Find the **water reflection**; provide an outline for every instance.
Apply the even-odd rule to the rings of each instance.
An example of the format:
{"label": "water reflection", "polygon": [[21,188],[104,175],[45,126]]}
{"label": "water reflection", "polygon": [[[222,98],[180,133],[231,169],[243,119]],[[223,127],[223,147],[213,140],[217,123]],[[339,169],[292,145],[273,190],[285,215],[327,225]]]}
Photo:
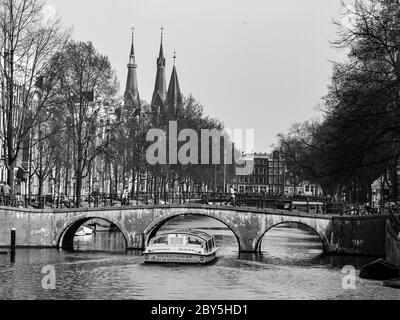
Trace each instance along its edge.
{"label": "water reflection", "polygon": [[87,222],[81,226],[75,235],[73,243],[73,251],[94,251],[117,252],[122,252],[126,251],[126,246],[125,239],[123,235],[116,226],[112,224],[107,221],[100,219],[94,219]]}

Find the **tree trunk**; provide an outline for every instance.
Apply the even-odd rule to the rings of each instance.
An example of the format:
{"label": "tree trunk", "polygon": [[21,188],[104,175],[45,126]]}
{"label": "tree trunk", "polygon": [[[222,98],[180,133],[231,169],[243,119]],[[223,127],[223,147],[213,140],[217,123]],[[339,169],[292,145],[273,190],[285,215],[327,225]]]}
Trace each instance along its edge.
{"label": "tree trunk", "polygon": [[38,181],[39,185],[38,194],[39,197],[42,197],[43,193],[43,187],[44,179],[42,177],[38,177]]}
{"label": "tree trunk", "polygon": [[134,196],[136,191],[135,184],[135,168],[133,165],[132,172],[132,183],[131,194],[132,198]]}
{"label": "tree trunk", "polygon": [[391,177],[390,177],[392,188],[391,197],[393,201],[397,201],[398,197],[398,172],[397,174],[398,166],[398,158],[396,157],[393,164],[392,164],[390,172],[391,172]]}
{"label": "tree trunk", "polygon": [[7,183],[11,188],[11,194],[14,194],[14,183],[15,179],[14,174],[14,166],[13,164],[9,164],[8,168],[8,172]]}
{"label": "tree trunk", "polygon": [[76,170],[76,187],[75,191],[76,201],[76,205],[79,206],[80,204],[81,198],[82,180],[82,173],[80,169]]}

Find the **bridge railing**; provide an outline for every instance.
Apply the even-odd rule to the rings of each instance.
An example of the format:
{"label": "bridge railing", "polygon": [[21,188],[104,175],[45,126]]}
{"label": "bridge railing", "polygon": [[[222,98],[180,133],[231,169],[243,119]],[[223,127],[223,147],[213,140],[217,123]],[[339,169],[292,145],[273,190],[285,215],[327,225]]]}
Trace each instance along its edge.
{"label": "bridge railing", "polygon": [[204,202],[208,197],[201,193],[191,193],[187,192],[177,193],[164,193],[164,194],[139,192],[133,195],[117,194],[93,193],[89,195],[82,195],[78,201],[77,196],[50,196],[52,195],[41,196],[33,195],[29,197],[22,195],[8,196],[0,195],[0,206],[13,207],[35,208],[36,209],[55,208],[59,209],[66,208],[93,207],[106,207],[144,205],[165,204],[205,203]]}
{"label": "bridge railing", "polygon": [[[192,203],[203,204],[212,204],[222,206],[249,207],[261,209],[277,209],[291,211],[298,211],[316,214],[348,215],[361,216],[387,213],[387,209],[383,208],[373,208],[363,205],[353,205],[343,202],[332,202],[325,198],[306,197],[302,196],[292,197],[273,196],[265,194],[236,194],[233,200],[230,194],[214,192],[165,192],[161,193],[137,192],[134,194],[110,194],[93,192],[89,195],[81,195],[79,202],[75,196],[50,196],[52,195],[41,196],[33,195],[30,197],[22,195],[10,196],[0,195],[0,206],[17,207],[40,209],[50,208],[55,209],[89,207],[105,207],[150,205],[167,204],[188,204]],[[400,211],[392,208],[391,210]]]}
{"label": "bridge railing", "polygon": [[11,196],[0,195],[0,206],[19,207],[39,209],[49,208],[54,209],[89,207],[104,207],[127,206],[149,205],[166,204],[188,204],[192,203],[203,204],[211,204],[223,206],[250,207],[262,209],[278,209],[291,211],[295,210],[305,212],[317,214],[354,215],[370,215],[382,212],[360,206],[351,206],[347,203],[329,201],[325,198],[303,197],[287,197],[273,196],[265,194],[236,194],[233,199],[230,194],[213,192],[167,192],[159,193],[139,192],[127,194],[109,194],[95,192],[81,196],[79,202],[75,196],[50,196],[52,195],[40,196],[34,195],[30,197],[21,195]]}

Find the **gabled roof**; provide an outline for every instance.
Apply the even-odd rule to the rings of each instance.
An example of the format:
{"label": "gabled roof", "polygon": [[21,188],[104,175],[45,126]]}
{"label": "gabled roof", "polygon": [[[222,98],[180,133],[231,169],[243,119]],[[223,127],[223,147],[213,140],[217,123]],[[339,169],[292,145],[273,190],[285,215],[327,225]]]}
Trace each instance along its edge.
{"label": "gabled roof", "polygon": [[164,101],[161,96],[159,92],[157,92],[154,97],[152,103],[153,108],[155,106],[161,107],[160,108],[163,110],[165,108],[165,104]]}

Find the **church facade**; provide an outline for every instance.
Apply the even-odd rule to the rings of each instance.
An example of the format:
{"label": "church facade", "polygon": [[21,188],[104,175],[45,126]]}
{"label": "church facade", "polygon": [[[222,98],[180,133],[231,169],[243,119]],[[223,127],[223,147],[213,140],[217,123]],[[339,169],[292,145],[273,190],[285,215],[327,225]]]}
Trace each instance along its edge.
{"label": "church facade", "polygon": [[[124,96],[124,109],[130,117],[126,121],[133,121],[132,127],[140,126],[141,119],[141,115],[145,113],[151,122],[153,128],[157,128],[171,120],[176,120],[183,107],[183,98],[180,87],[176,65],[176,53],[174,53],[174,61],[169,83],[167,87],[166,68],[166,59],[164,53],[163,32],[161,35],[161,40],[158,58],[156,61],[156,75],[153,93],[151,97],[150,110],[143,110],[143,106],[140,97],[138,82],[137,67],[135,52],[135,43],[134,34],[132,31],[132,40],[129,58],[126,85]],[[136,163],[137,168],[133,169],[132,175],[130,183],[132,193],[138,192],[145,192],[153,189],[151,175],[143,163],[140,164]],[[140,145],[140,138],[135,137],[136,143]],[[145,152],[143,149],[137,153]]]}
{"label": "church facade", "polygon": [[[160,122],[161,118],[168,119],[172,119],[176,118],[179,111],[183,104],[183,99],[179,83],[175,62],[176,58],[176,53],[174,56],[174,63],[169,84],[167,89],[166,72],[166,60],[164,54],[163,34],[162,33],[159,54],[156,63],[156,76],[154,90],[151,99],[151,108],[153,124],[157,127]],[[137,68],[134,43],[134,35],[132,32],[132,40],[128,66],[128,72],[125,92],[124,95],[124,107],[135,112],[135,110],[142,109],[138,85]]]}

